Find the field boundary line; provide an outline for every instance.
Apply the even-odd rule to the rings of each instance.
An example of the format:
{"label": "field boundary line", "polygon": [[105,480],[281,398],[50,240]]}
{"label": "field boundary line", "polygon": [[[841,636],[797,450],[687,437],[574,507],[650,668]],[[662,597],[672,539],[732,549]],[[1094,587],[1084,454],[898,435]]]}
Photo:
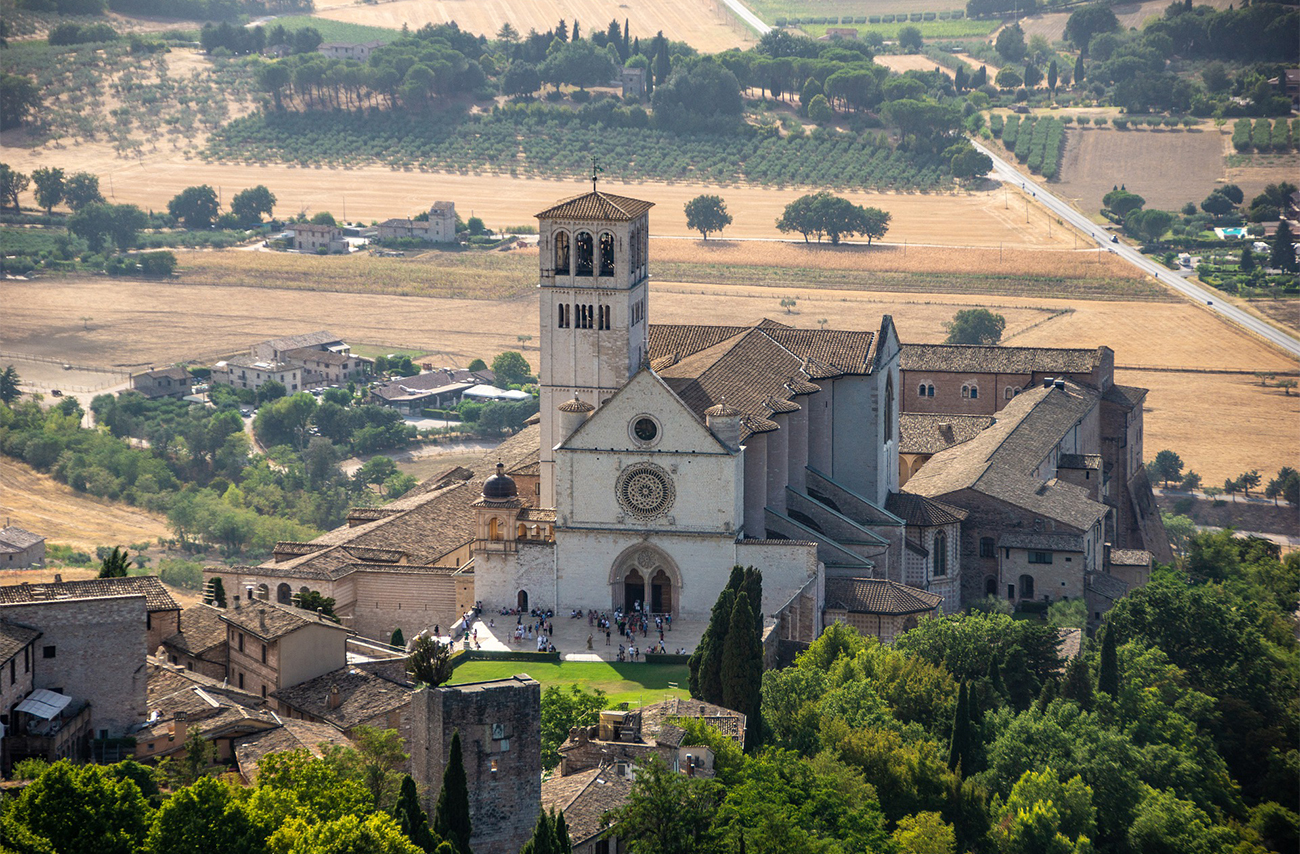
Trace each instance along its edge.
{"label": "field boundary line", "polygon": [[[1257,372],[1249,369],[1224,369],[1185,367],[1167,367],[1124,365],[1116,364],[1114,369],[1150,372],[1206,374],[1242,376],[1250,376],[1254,377]],[[1300,377],[1300,371],[1269,370],[1265,372],[1277,377]]]}
{"label": "field boundary line", "polygon": [[71,370],[105,373],[126,378],[130,378],[130,372],[125,370],[92,366],[85,366],[72,364],[59,359],[19,353],[0,352],[0,359],[13,359],[25,361],[32,361],[58,365],[70,365]]}

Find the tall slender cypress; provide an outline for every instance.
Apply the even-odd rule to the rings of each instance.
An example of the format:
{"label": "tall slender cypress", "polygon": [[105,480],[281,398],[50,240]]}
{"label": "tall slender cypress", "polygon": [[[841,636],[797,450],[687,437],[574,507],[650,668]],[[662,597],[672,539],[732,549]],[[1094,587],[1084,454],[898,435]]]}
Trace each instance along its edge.
{"label": "tall slender cypress", "polygon": [[729,628],[736,592],[729,584],[719,596],[712,610],[709,623],[695,652],[689,660],[691,697],[714,703],[721,703],[721,662],[727,633]]}
{"label": "tall slender cypress", "polygon": [[557,854],[572,854],[572,843],[564,814],[562,811],[557,811],[554,817],[554,829]]}
{"label": "tall slender cypress", "polygon": [[1116,644],[1113,629],[1108,625],[1104,632],[1100,658],[1098,681],[1098,691],[1106,693],[1113,698],[1118,695],[1119,687],[1119,674]]}
{"label": "tall slender cypress", "polygon": [[451,843],[457,854],[471,854],[470,841],[472,830],[469,808],[469,800],[467,778],[464,768],[460,737],[457,729],[453,734],[441,787],[435,809],[433,827],[435,833]]}
{"label": "tall slender cypress", "polygon": [[949,770],[955,770],[969,756],[970,738],[970,718],[968,689],[964,679],[960,684],[954,716],[948,761]]}
{"label": "tall slender cypress", "polygon": [[427,854],[434,854],[440,841],[430,830],[426,814],[420,805],[417,789],[411,775],[405,775],[402,782],[399,798],[394,808],[394,815],[404,835]]}
{"label": "tall slender cypress", "polygon": [[757,747],[761,706],[762,650],[757,627],[753,620],[753,612],[747,593],[742,591],[735,599],[721,662],[721,678],[722,696],[719,702],[725,707],[746,714],[746,748],[752,750]]}

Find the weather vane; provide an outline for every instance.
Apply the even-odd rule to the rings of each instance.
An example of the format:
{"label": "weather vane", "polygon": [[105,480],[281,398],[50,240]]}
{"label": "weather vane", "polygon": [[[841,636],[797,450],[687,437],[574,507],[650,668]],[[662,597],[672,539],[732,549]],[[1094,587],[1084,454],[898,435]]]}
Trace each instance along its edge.
{"label": "weather vane", "polygon": [[591,155],[591,164],[592,170],[591,179],[593,187],[593,192],[596,192],[596,189],[599,173],[603,172],[603,168],[598,165],[595,156]]}

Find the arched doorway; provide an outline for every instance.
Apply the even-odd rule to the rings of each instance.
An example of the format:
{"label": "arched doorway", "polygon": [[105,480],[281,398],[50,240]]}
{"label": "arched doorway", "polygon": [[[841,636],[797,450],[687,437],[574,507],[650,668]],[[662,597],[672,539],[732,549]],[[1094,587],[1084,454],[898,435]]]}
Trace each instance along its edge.
{"label": "arched doorway", "polygon": [[655,614],[672,612],[672,581],[663,569],[658,569],[652,577],[650,584],[650,611]]}
{"label": "arched doorway", "polygon": [[292,594],[290,585],[286,583],[280,583],[277,588],[277,601],[282,604],[291,604],[291,600]]}
{"label": "arched doorway", "polygon": [[991,576],[986,578],[985,585],[985,596],[997,596],[997,579]]}
{"label": "arched doorway", "polygon": [[517,610],[522,613],[527,613],[529,610],[529,600],[528,593],[524,590],[519,590],[517,596]]}
{"label": "arched doorway", "polygon": [[660,549],[645,542],[628,548],[614,560],[609,577],[612,606],[629,611],[640,601],[643,610],[677,616],[682,598],[682,576],[673,559]]}
{"label": "arched doorway", "polygon": [[624,599],[623,608],[626,613],[630,613],[645,602],[645,587],[644,578],[636,568],[632,568],[623,578]]}

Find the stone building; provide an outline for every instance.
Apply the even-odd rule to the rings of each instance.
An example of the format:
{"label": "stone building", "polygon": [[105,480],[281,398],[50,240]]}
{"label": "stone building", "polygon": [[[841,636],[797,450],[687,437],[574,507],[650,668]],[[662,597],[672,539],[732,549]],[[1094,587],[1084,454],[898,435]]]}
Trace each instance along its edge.
{"label": "stone building", "polygon": [[148,651],[156,650],[163,639],[177,633],[181,607],[156,576],[133,576],[129,577],[64,581],[57,573],[54,581],[37,584],[24,584],[0,586],[0,606],[77,599],[117,598],[123,596],[140,595],[145,597],[146,609],[142,623]]}
{"label": "stone building", "polygon": [[130,376],[130,389],[151,399],[164,398],[182,399],[191,393],[195,379],[189,371],[181,367],[171,367],[162,369],[151,370]]}
{"label": "stone building", "polygon": [[917,626],[919,620],[927,616],[938,615],[943,598],[939,595],[884,579],[834,578],[828,577],[826,581],[825,619],[827,623],[840,622],[850,626],[865,636],[873,636],[889,644],[903,633]]}
{"label": "stone building", "polygon": [[416,239],[431,243],[454,243],[457,239],[457,218],[454,203],[446,201],[436,201],[425,219],[390,219],[380,223],[378,227],[380,239]]}
{"label": "stone building", "polygon": [[291,236],[291,244],[293,249],[300,252],[337,254],[349,252],[349,247],[344,237],[342,228],[330,225],[307,223],[292,223],[286,226],[286,230]]}
{"label": "stone building", "polygon": [[228,681],[240,689],[266,699],[272,691],[301,683],[346,665],[346,628],[322,616],[299,609],[260,601],[244,601],[236,594],[233,608],[228,609],[219,617],[227,627],[228,660]]}
{"label": "stone building", "polygon": [[733,740],[743,750],[745,741],[746,715],[721,706],[691,699],[673,698],[635,710],[617,709],[601,711],[597,726],[571,728],[568,740],[557,749],[561,757],[558,771],[561,776],[568,776],[595,768],[610,768],[615,775],[630,779],[634,778],[636,766],[652,756],[657,757],[674,772],[708,777],[713,775],[713,751],[705,745],[684,745],[685,731],[672,721],[684,718],[702,720]]}
{"label": "stone building", "polygon": [[35,654],[35,645],[41,634],[41,630],[0,620],[0,728],[0,769],[7,774],[9,768],[8,751],[3,740],[16,721],[15,707],[33,691],[34,684],[33,669]]}
{"label": "stone building", "polygon": [[152,658],[147,665],[147,700],[149,713],[147,723],[132,735],[135,739],[134,758],[140,761],[154,761],[164,758],[181,759],[186,753],[185,743],[192,730],[197,729],[215,748],[217,761],[228,762],[234,758],[235,741],[243,736],[276,728],[280,724],[259,696],[232,688],[224,679],[216,679]]}
{"label": "stone building", "polygon": [[178,631],[162,641],[163,654],[170,663],[218,680],[225,679],[228,673],[229,653],[226,624],[222,621],[223,609],[200,603],[182,611],[179,618]]}
{"label": "stone building", "polygon": [[[33,690],[44,689],[72,700],[67,709],[57,710],[56,714],[88,708],[86,734],[92,730],[99,739],[121,737],[146,720],[146,703],[147,607],[144,593],[125,593],[114,595],[89,595],[22,601],[0,601],[0,620],[39,631],[41,635],[35,646],[32,681]],[[42,732],[26,723],[38,723],[30,716],[15,723],[21,733]],[[44,750],[28,749],[24,755],[47,755]],[[67,755],[84,755],[84,743]]]}
{"label": "stone building", "polygon": [[22,569],[41,564],[44,560],[46,538],[15,526],[0,527],[0,567],[7,569]]}
{"label": "stone building", "polygon": [[268,382],[275,381],[283,385],[286,393],[291,394],[303,390],[303,369],[301,365],[291,362],[264,361],[253,357],[240,356],[217,362],[213,367],[211,375],[212,382],[237,388],[256,390]]}
{"label": "stone building", "polygon": [[411,738],[410,719],[411,697],[415,687],[407,675],[404,660],[373,662],[358,662],[270,693],[281,716],[291,719],[327,723],[350,736],[360,726],[382,729],[395,729],[408,744]]}
{"label": "stone building", "polygon": [[631,793],[633,782],[629,777],[620,775],[610,768],[594,767],[568,776],[551,775],[542,784],[542,810],[563,812],[574,854],[617,854],[626,850],[617,833],[617,828],[607,828],[604,821],[605,814],[624,805]]}
{"label": "stone building", "polygon": [[454,732],[460,734],[463,767],[467,776],[472,827],[471,845],[476,854],[516,854],[533,833],[541,798],[540,684],[524,674],[513,678],[433,688],[422,688],[414,693],[411,704],[411,738],[408,743],[412,776],[422,789],[425,810],[431,814],[438,798]]}

